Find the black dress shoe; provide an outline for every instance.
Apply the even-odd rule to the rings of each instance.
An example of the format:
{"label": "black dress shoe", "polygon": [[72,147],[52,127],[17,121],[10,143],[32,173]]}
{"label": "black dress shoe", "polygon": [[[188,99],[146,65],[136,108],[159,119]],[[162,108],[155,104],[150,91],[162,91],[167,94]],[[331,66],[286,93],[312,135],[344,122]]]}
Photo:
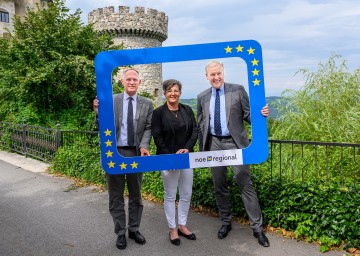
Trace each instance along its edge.
{"label": "black dress shoe", "polygon": [[264,247],[269,247],[270,245],[269,241],[268,239],[262,231],[260,232],[255,232],[253,233],[254,237],[256,237],[258,239],[258,243]]}
{"label": "black dress shoe", "polygon": [[179,246],[181,242],[181,240],[179,238],[171,239],[171,235],[169,232],[169,238],[171,243],[177,246]]}
{"label": "black dress shoe", "polygon": [[231,224],[229,225],[222,225],[218,232],[218,238],[221,239],[225,238],[231,230],[232,229]]}
{"label": "black dress shoe", "polygon": [[127,245],[125,234],[121,235],[119,235],[116,242],[116,247],[121,250],[125,249]]}
{"label": "black dress shoe", "polygon": [[134,231],[136,232],[129,232],[129,237],[130,239],[134,239],[136,243],[141,244],[145,244],[146,242],[145,238],[144,237],[139,231]]}
{"label": "black dress shoe", "polygon": [[178,234],[181,236],[185,237],[190,240],[196,240],[196,235],[193,233],[192,233],[188,235],[187,235],[180,231],[182,230],[178,229]]}

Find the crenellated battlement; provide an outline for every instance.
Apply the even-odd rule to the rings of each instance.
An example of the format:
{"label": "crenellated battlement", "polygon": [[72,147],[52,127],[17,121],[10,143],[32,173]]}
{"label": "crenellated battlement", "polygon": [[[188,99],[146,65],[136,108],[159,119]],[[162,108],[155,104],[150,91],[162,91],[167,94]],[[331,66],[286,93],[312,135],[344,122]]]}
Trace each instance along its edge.
{"label": "crenellated battlement", "polygon": [[88,18],[89,23],[93,24],[95,30],[123,36],[138,36],[148,38],[154,38],[162,42],[167,39],[168,29],[168,17],[162,12],[149,8],[146,11],[144,7],[135,7],[135,12],[130,12],[130,8],[127,6],[118,6],[118,12],[115,12],[114,7],[109,7],[99,8],[89,13]]}

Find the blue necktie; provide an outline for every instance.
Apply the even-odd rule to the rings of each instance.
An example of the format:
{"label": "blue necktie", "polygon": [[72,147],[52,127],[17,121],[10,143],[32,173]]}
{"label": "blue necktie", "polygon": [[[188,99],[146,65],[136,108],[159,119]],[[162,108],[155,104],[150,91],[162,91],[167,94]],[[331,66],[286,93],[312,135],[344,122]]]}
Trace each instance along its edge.
{"label": "blue necktie", "polygon": [[133,106],[132,102],[133,98],[131,97],[129,97],[128,100],[129,100],[128,105],[127,122],[127,128],[128,142],[128,146],[133,146],[135,145],[134,140],[134,131],[133,114]]}
{"label": "blue necktie", "polygon": [[220,89],[216,89],[215,107],[214,124],[215,135],[220,136],[222,135],[221,123],[220,112],[220,97],[219,93]]}

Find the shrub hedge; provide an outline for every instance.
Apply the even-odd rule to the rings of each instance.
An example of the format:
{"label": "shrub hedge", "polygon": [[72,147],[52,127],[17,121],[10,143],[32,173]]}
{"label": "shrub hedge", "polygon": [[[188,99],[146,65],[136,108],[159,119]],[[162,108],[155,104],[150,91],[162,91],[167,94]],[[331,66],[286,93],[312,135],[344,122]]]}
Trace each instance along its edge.
{"label": "shrub hedge", "polygon": [[335,185],[326,186],[317,182],[291,182],[278,179],[263,181],[263,179],[255,179],[260,202],[262,202],[263,212],[267,222],[270,226],[282,228],[293,232],[296,239],[305,239],[310,242],[320,242],[321,246],[320,249],[323,253],[333,247],[342,247],[343,249],[356,248],[360,248],[360,193],[353,188],[346,188]]}
{"label": "shrub hedge", "polygon": [[100,157],[99,147],[89,147],[85,145],[74,144],[74,145],[65,148],[63,147],[59,148],[54,158],[50,167],[50,172],[57,172],[69,176],[77,178],[97,184],[105,186],[106,182],[105,174],[101,167],[99,163]]}
{"label": "shrub hedge", "polygon": [[[316,182],[310,181],[305,183],[290,181],[276,177],[271,178],[265,164],[252,166],[253,182],[256,188],[260,202],[262,206],[265,223],[273,227],[292,231],[296,239],[305,239],[310,242],[317,242],[321,244],[320,250],[324,252],[334,247],[338,247],[346,249],[353,248],[360,249],[360,193],[353,188],[346,188],[335,185],[326,186],[317,180]],[[105,175],[99,164],[99,157],[100,153],[98,147],[88,147],[84,144],[76,145],[60,149],[53,160],[51,171],[83,179],[98,184],[105,185]],[[205,208],[217,213],[211,174],[209,168],[199,168],[194,171],[193,193],[191,203],[192,207],[200,207]],[[162,201],[164,196],[162,180],[159,172],[144,173],[142,191],[157,200]],[[247,215],[243,207],[238,187],[230,171],[228,176],[231,192],[232,210],[233,216],[247,219]]]}

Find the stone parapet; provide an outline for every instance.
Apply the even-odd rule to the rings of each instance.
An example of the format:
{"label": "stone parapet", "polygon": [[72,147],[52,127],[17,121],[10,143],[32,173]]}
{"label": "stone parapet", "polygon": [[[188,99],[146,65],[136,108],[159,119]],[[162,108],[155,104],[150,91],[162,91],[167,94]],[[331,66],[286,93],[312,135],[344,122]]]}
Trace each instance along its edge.
{"label": "stone parapet", "polygon": [[156,11],[158,10],[148,8],[146,12],[144,7],[135,7],[134,13],[130,12],[130,8],[126,6],[119,6],[117,13],[113,7],[99,8],[89,13],[88,18],[88,22],[94,26],[94,29],[100,32],[105,32],[121,36],[131,36],[147,38],[154,38],[162,42],[167,39],[168,31],[168,17],[162,12]]}

